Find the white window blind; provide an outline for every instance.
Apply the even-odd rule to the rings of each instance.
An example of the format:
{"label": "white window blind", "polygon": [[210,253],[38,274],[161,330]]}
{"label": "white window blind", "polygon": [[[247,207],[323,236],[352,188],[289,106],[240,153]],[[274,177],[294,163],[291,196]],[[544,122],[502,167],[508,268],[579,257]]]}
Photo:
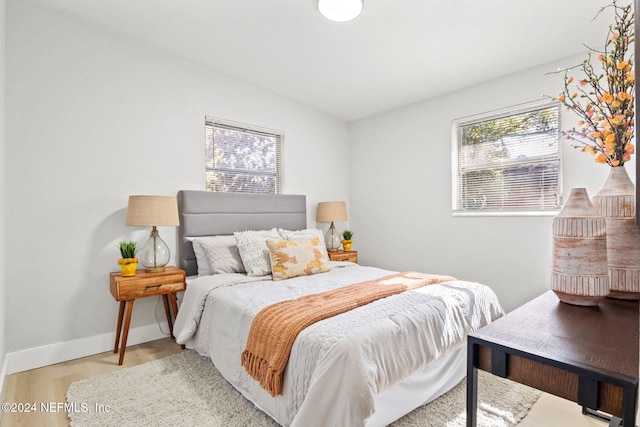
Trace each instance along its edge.
{"label": "white window blind", "polygon": [[541,104],[530,104],[501,111],[454,121],[452,126],[453,198],[453,212],[517,213],[555,211],[561,207],[561,150],[559,126],[559,104]]}
{"label": "white window blind", "polygon": [[282,186],[282,147],[285,133],[207,117],[205,121],[206,133],[206,161],[205,159],[206,191],[271,194],[280,194]]}

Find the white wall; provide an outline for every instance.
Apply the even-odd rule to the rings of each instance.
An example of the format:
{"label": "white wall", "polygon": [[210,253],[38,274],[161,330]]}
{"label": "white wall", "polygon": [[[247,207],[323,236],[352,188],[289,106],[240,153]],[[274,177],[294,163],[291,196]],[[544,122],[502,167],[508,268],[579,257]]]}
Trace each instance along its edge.
{"label": "white wall", "polygon": [[[5,346],[6,302],[6,284],[5,243],[5,201],[6,199],[5,188],[5,99],[5,22],[6,0],[0,0],[0,390],[2,389],[4,374]],[[4,396],[0,392],[0,397]]]}
{"label": "white wall", "polygon": [[[380,265],[396,270],[416,269],[427,272],[452,274],[461,279],[485,283],[493,288],[508,311],[549,289],[552,241],[551,228],[553,217],[452,217],[451,209],[451,120],[541,99],[542,94],[555,96],[563,86],[560,74],[546,75],[550,71],[582,62],[585,57],[581,55],[525,71],[440,97],[351,123],[351,178],[350,182],[351,224],[355,234],[360,261],[365,264]],[[592,196],[605,181],[610,167],[594,163],[591,156],[580,152],[566,144],[563,148],[564,194],[574,187],[585,187]],[[577,118],[571,113],[563,111],[562,124],[567,128]],[[630,176],[635,179],[635,157],[627,167]]]}
{"label": "white wall", "polygon": [[[0,301],[11,301],[5,308],[0,305],[0,358],[6,352],[26,359],[41,350],[51,354],[72,346],[80,353],[111,347],[118,306],[108,291],[108,272],[117,270],[117,242],[124,239],[146,240],[149,231],[123,226],[127,199],[130,194],[174,195],[180,189],[204,189],[204,115],[208,115],[285,131],[285,193],[307,195],[309,225],[313,226],[317,201],[347,200],[360,262],[397,270],[410,269],[451,274],[491,285],[508,311],[548,289],[551,256],[551,217],[451,217],[450,120],[539,99],[541,94],[555,94],[561,86],[560,77],[546,75],[547,71],[582,61],[582,56],[543,66],[363,120],[348,125],[313,110],[150,46],[26,0],[7,0],[6,141],[0,143],[7,155],[0,183],[6,185],[0,216],[6,218],[5,257],[0,256]],[[590,157],[566,146],[563,166],[565,194],[571,187],[586,187],[592,195],[606,179],[607,167],[593,163]],[[138,340],[153,339],[155,299],[137,301],[132,326],[143,332]],[[171,247],[175,248],[175,229],[164,227],[159,230]],[[627,169],[635,177],[635,158]]]}
{"label": "white wall", "polygon": [[[315,226],[315,211],[318,200],[348,200],[348,124],[150,46],[26,0],[7,0],[7,121],[6,154],[7,278],[7,351],[12,352],[75,340],[106,335],[113,338],[118,306],[109,293],[108,273],[118,269],[116,242],[128,238],[144,242],[150,230],[124,227],[127,199],[130,194],[175,195],[179,189],[204,189],[204,115],[285,131],[285,193],[307,195],[309,226]],[[155,297],[135,303],[132,327],[154,325]],[[173,249],[175,245],[175,228],[161,227],[159,232]],[[326,163],[334,166],[331,175],[326,173]]]}

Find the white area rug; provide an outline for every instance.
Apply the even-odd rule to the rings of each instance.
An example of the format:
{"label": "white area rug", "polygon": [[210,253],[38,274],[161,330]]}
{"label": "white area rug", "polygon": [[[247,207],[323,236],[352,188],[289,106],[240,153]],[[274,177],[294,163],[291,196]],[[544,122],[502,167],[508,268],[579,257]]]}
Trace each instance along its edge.
{"label": "white area rug", "polygon": [[[230,385],[226,381],[213,366],[209,359],[187,350],[156,361],[75,382],[67,390],[67,401],[76,409],[69,412],[70,424],[75,427],[113,426],[200,426],[249,427],[278,426],[273,420],[257,409]],[[524,386],[480,371],[478,425],[482,427],[497,427],[514,426],[522,419],[539,396],[541,392]],[[393,427],[423,426],[428,427],[452,427],[465,425],[466,384],[464,380],[455,388],[435,401],[421,407],[392,424]]]}

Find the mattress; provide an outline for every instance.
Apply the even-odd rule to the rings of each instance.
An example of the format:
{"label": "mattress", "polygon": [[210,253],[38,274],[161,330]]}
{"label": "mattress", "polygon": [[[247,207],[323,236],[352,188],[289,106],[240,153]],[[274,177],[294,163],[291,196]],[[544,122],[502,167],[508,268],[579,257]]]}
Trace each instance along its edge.
{"label": "mattress", "polygon": [[274,282],[270,277],[252,278],[239,274],[225,274],[200,277],[191,281],[183,299],[174,330],[178,343],[187,345],[208,356],[224,377],[256,405],[280,424],[286,426],[382,426],[446,392],[464,377],[466,335],[501,316],[503,312],[495,294],[486,286],[471,282],[453,281],[409,291],[380,300],[317,323],[303,330],[296,339],[284,375],[284,391],[281,396],[271,397],[240,365],[240,355],[244,349],[253,318],[259,310],[273,303],[369,280],[396,273],[388,270],[345,263],[335,263],[330,272]]}

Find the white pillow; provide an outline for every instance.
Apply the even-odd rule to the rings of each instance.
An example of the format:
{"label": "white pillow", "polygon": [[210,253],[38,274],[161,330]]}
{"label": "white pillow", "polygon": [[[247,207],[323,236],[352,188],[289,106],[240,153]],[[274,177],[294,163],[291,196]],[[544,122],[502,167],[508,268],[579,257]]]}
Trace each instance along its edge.
{"label": "white pillow", "polygon": [[235,232],[234,234],[242,261],[245,269],[248,276],[257,277],[265,276],[271,274],[271,265],[269,251],[266,242],[266,238],[279,239],[281,238],[276,228],[269,230]]}
{"label": "white pillow", "polygon": [[245,271],[239,252],[235,237],[232,235],[223,235],[219,236],[205,236],[193,238],[205,255],[211,274],[230,273],[244,273]]}
{"label": "white pillow", "polygon": [[210,275],[212,274],[207,260],[206,255],[203,250],[193,237],[187,237],[186,240],[191,241],[193,249],[195,254],[197,265],[198,276]]}
{"label": "white pillow", "polygon": [[283,229],[278,229],[279,233],[283,240],[294,241],[305,241],[310,240],[316,237],[320,239],[321,246],[320,250],[323,252],[324,256],[328,258],[328,255],[324,239],[324,233],[319,229],[305,229],[292,231]]}

